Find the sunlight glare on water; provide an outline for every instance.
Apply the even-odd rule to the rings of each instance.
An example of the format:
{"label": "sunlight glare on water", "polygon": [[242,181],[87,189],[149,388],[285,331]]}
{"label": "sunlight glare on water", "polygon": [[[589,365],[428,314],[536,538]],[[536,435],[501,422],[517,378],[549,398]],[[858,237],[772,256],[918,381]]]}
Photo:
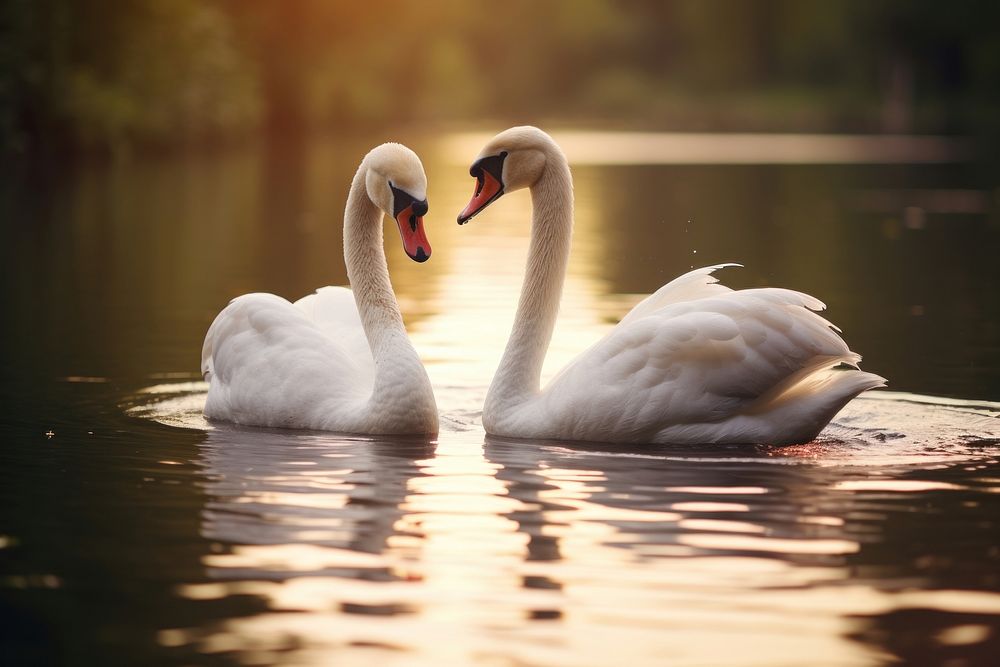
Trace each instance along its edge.
{"label": "sunlight glare on water", "polygon": [[542,381],[607,332],[634,303],[692,265],[743,262],[718,276],[733,287],[780,285],[816,294],[871,371],[888,377],[893,391],[873,392],[851,403],[815,441],[798,446],[618,446],[598,443],[524,442],[485,435],[480,410],[509,333],[520,289],[529,233],[529,193],[511,193],[463,228],[454,219],[474,189],[467,167],[481,146],[467,136],[413,142],[429,176],[427,231],[435,252],[425,265],[407,260],[387,226],[386,252],[408,330],[431,376],[442,418],[436,438],[391,438],[234,427],[205,421],[198,361],[205,330],[229,298],[266,290],[294,300],[325,284],[344,284],[341,225],[346,187],[371,137],[320,139],[298,152],[233,151],[194,159],[136,161],[125,168],[83,170],[66,185],[16,191],[10,210],[29,223],[8,226],[13,267],[32,279],[7,296],[24,342],[9,366],[7,446],[0,449],[3,573],[0,591],[15,609],[4,629],[34,651],[33,627],[59,628],[61,646],[97,646],[135,664],[370,665],[874,665],[892,663],[983,664],[1000,649],[1000,549],[995,538],[1000,507],[1000,406],[996,402],[996,229],[985,214],[993,195],[934,140],[892,149],[928,151],[920,172],[871,157],[872,144],[814,143],[807,164],[768,160],[759,137],[615,138],[564,134],[574,164],[576,224],[562,307]]}
{"label": "sunlight glare on water", "polygon": [[[830,135],[771,133],[705,133],[564,131],[553,135],[573,163],[579,165],[696,164],[874,164],[955,162],[968,156],[969,148],[953,138],[930,136],[872,135]],[[473,155],[492,135],[482,133],[464,133],[448,138],[447,150],[456,155]]]}
{"label": "sunlight glare on water", "polygon": [[[161,632],[161,641],[210,653],[238,651],[293,660],[293,664],[359,664],[375,659],[404,664],[475,663],[499,658],[548,664],[659,664],[666,654],[679,665],[724,662],[732,649],[713,639],[721,634],[754,650],[743,664],[773,665],[776,660],[807,661],[811,664],[868,664],[883,659],[878,650],[853,640],[869,618],[909,609],[935,609],[944,614],[1000,614],[1000,594],[916,589],[911,575],[900,573],[858,579],[854,571],[865,566],[864,549],[878,547],[887,520],[900,511],[883,492],[936,493],[969,492],[970,488],[930,479],[941,466],[971,457],[959,448],[929,466],[915,463],[910,444],[895,462],[891,441],[826,442],[825,457],[785,457],[781,448],[684,451],[662,447],[619,452],[613,446],[518,442],[486,437],[478,427],[445,430],[435,442],[401,441],[217,427],[207,431],[200,461],[209,501],[203,516],[202,535],[221,546],[202,560],[213,583],[180,586],[179,594],[194,601],[253,595],[265,603],[268,611],[199,628],[169,628]],[[879,480],[852,479],[851,467],[840,467],[845,457],[863,457],[859,447],[880,447]],[[899,425],[923,419],[910,402],[878,399],[882,415]],[[938,448],[955,439],[958,429],[922,446]],[[996,420],[997,405],[980,416]],[[995,463],[996,450],[978,461]],[[190,394],[192,409],[204,394]]]}
{"label": "sunlight glare on water", "polygon": [[[1000,614],[1000,594],[910,589],[924,575],[899,567],[865,565],[902,507],[884,494],[981,494],[991,483],[955,484],[933,478],[961,462],[994,466],[999,452],[983,435],[996,433],[1000,404],[958,402],[887,392],[856,400],[816,442],[794,447],[652,448],[517,442],[484,436],[478,417],[486,387],[506,340],[520,284],[530,211],[528,197],[513,198],[478,217],[466,235],[446,235],[446,273],[438,279],[425,315],[408,327],[426,362],[442,409],[442,434],[428,442],[242,429],[206,423],[200,413],[206,386],[198,381],[148,387],[132,412],[174,426],[206,430],[198,465],[208,499],[200,533],[219,548],[201,560],[212,583],[181,585],[177,594],[192,601],[254,597],[266,610],[203,626],[164,628],[159,641],[215,655],[235,650],[261,664],[287,659],[297,664],[548,664],[721,664],[731,659],[734,642],[744,647],[740,664],[876,664],[886,658],[877,644],[858,640],[883,615],[919,608],[957,614]],[[544,370],[546,377],[607,331],[623,309],[622,296],[609,296],[593,251],[600,246],[601,227],[586,204],[578,208],[575,243],[559,325]],[[456,211],[466,193],[455,190],[443,205]],[[859,579],[851,572],[869,567],[873,575]]]}
{"label": "sunlight glare on water", "polygon": [[[486,436],[479,422],[480,406],[506,340],[520,287],[530,212],[527,196],[514,196],[483,214],[459,235],[446,229],[437,245],[438,273],[408,330],[427,364],[442,412],[442,432],[435,440],[356,437],[235,428],[206,422],[201,415],[206,386],[199,382],[155,384],[134,397],[131,414],[204,433],[196,465],[207,498],[199,532],[214,548],[201,559],[209,581],[179,585],[177,595],[194,602],[257,600],[257,610],[198,626],[162,628],[160,644],[215,655],[237,652],[257,664],[528,664],[567,665],[724,664],[740,646],[740,664],[878,665],[890,656],[877,640],[883,618],[932,609],[941,644],[981,646],[994,639],[1000,594],[938,587],[918,553],[885,554],[880,545],[894,540],[894,525],[919,535],[922,522],[907,523],[908,505],[899,499],[920,493],[931,505],[988,504],[997,483],[974,474],[954,483],[949,470],[968,465],[995,469],[1000,452],[994,439],[1000,405],[882,392],[854,401],[815,442],[793,447],[638,447],[550,442],[527,443]],[[578,207],[574,246],[560,319],[543,374],[546,378],[605,333],[637,297],[611,294],[600,270],[601,224],[585,198]],[[457,186],[440,201],[444,210],[458,210],[469,193]],[[399,281],[401,301],[415,303],[410,282]],[[960,630],[969,616],[986,620],[977,632]],[[577,180],[581,191],[592,185],[585,174]]]}

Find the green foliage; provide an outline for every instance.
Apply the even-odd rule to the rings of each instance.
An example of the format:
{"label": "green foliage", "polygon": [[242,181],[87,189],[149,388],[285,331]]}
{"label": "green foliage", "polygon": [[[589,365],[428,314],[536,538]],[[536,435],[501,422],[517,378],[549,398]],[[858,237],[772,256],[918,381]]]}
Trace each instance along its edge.
{"label": "green foliage", "polygon": [[1000,4],[977,0],[955,0],[945,7],[929,0],[624,0],[507,0],[500,5],[382,0],[365,3],[329,0],[7,0],[0,5],[0,143],[9,150],[76,148],[119,151],[131,146],[195,144],[263,132],[274,137],[302,136],[313,127],[409,122],[478,124],[497,120],[526,121],[555,118],[567,122],[656,128],[947,131],[973,132],[996,126],[1000,73]]}
{"label": "green foliage", "polygon": [[252,73],[234,44],[230,19],[214,5],[193,0],[133,0],[125,3],[108,0],[11,0],[3,6],[3,50],[0,59],[0,114],[4,143],[16,149],[64,146],[119,150],[131,143],[172,143],[248,129],[259,121],[261,102]]}

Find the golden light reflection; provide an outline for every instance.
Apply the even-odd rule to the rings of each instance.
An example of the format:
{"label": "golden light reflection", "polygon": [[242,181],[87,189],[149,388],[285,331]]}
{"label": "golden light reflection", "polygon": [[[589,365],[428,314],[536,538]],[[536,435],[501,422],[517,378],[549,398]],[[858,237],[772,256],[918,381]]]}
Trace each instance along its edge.
{"label": "golden light reflection", "polygon": [[936,637],[937,643],[947,646],[960,646],[979,643],[984,641],[990,637],[993,633],[993,629],[986,625],[969,624],[951,627],[939,633]]}
{"label": "golden light reflection", "polygon": [[680,543],[701,548],[740,551],[762,551],[786,554],[808,554],[839,555],[855,553],[860,550],[860,545],[855,541],[836,539],[783,539],[767,537],[738,536],[709,534],[687,534],[679,537]]}
{"label": "golden light reflection", "polygon": [[960,490],[966,487],[950,483],[920,480],[853,480],[838,482],[832,487],[837,490],[856,491],[879,491],[911,493],[938,490]]}
{"label": "golden light reflection", "polygon": [[263,492],[252,498],[242,499],[247,502],[281,505],[288,507],[300,507],[334,509],[345,506],[349,500],[348,495],[333,493],[310,493],[306,494],[297,492],[286,493],[272,492]]}
{"label": "golden light reflection", "polygon": [[[624,491],[622,472],[562,454],[562,449],[480,446],[467,430],[442,433],[433,456],[390,464],[387,459],[375,494],[397,504],[390,527],[342,521],[352,505],[339,502],[296,502],[295,509],[329,506],[328,522],[383,536],[379,550],[365,553],[353,547],[287,543],[235,546],[203,559],[217,583],[186,585],[178,593],[191,600],[217,600],[248,594],[264,600],[268,611],[253,616],[229,618],[210,628],[164,628],[158,637],[163,646],[192,646],[209,655],[238,650],[263,664],[280,661],[298,664],[493,664],[498,661],[578,666],[581,655],[594,664],[659,664],[669,654],[672,664],[721,664],[730,659],[734,641],[754,654],[749,664],[769,665],[780,659],[813,664],[818,649],[834,664],[868,664],[885,658],[878,650],[852,640],[857,616],[920,608],[1000,614],[1000,595],[945,591],[881,591],[871,586],[849,585],[850,568],[809,557],[851,556],[861,548],[856,541],[831,536],[771,537],[754,519],[761,516],[760,502],[773,500],[764,486],[664,486],[664,492],[731,497],[733,490],[756,501],[728,502],[706,499],[649,505],[651,489],[634,496]],[[334,474],[308,493],[337,495],[322,487],[367,476],[358,459],[352,467],[332,458]],[[804,524],[840,530],[839,516],[792,514],[780,520],[787,531]],[[944,634],[939,641],[971,641],[973,630]],[[296,476],[257,468],[258,476],[292,482]],[[227,580],[249,571],[277,577],[271,580]],[[285,504],[285,494],[267,495],[269,503]],[[711,518],[716,511],[747,520]],[[360,492],[345,483],[344,496]],[[280,520],[296,522],[300,518],[291,513]],[[397,474],[411,467],[420,474]]]}
{"label": "golden light reflection", "polygon": [[686,493],[704,495],[754,495],[767,494],[769,490],[762,487],[744,487],[740,486],[726,487],[702,486],[673,486],[664,488],[666,491],[678,493]]}
{"label": "golden light reflection", "polygon": [[692,501],[688,502],[673,503],[670,508],[677,511],[688,512],[746,512],[750,511],[750,505],[735,503],[703,502]]}
{"label": "golden light reflection", "polygon": [[367,569],[389,567],[389,562],[384,556],[351,550],[305,544],[272,544],[235,546],[230,554],[210,554],[203,557],[203,562],[207,567],[221,568],[244,569],[257,571],[306,572],[318,571],[328,568],[354,568]]}
{"label": "golden light reflection", "polygon": [[801,516],[796,519],[800,523],[827,526],[832,526],[836,527],[843,526],[845,523],[844,519],[840,517],[826,516]]}
{"label": "golden light reflection", "polygon": [[[201,559],[212,582],[184,585],[177,593],[192,602],[257,597],[267,610],[198,628],[165,628],[158,637],[163,646],[192,645],[209,655],[238,650],[248,663],[433,665],[726,664],[738,645],[746,664],[815,664],[818,655],[832,664],[876,664],[887,658],[880,650],[856,641],[858,617],[912,608],[1000,614],[1000,596],[956,591],[896,591],[851,583],[853,559],[865,555],[856,530],[878,531],[889,515],[852,502],[854,491],[924,492],[957,487],[933,481],[864,480],[836,482],[816,472],[829,457],[858,458],[830,442],[797,453],[819,462],[772,466],[761,476],[752,471],[766,459],[797,459],[791,451],[732,465],[744,475],[733,483],[718,471],[723,459],[671,453],[669,466],[658,452],[631,459],[533,443],[490,444],[479,423],[481,404],[510,329],[521,285],[531,208],[527,192],[506,197],[465,228],[453,223],[473,188],[464,168],[480,148],[446,141],[435,158],[443,175],[429,184],[433,212],[427,223],[436,254],[427,267],[412,265],[387,243],[389,262],[414,343],[426,363],[443,413],[441,434],[427,452],[407,456],[390,441],[282,434],[256,441],[245,432],[208,432],[202,455],[206,500],[201,535],[221,546]],[[580,169],[576,229],[563,306],[543,372],[543,381],[606,332],[628,304],[610,291],[600,250],[610,215],[587,191],[598,186]],[[337,238],[317,228],[305,253],[318,267]],[[317,211],[333,207],[324,183],[312,182],[307,199]],[[957,630],[938,641],[967,642],[975,630]],[[884,463],[897,454],[887,449],[874,458]]]}
{"label": "golden light reflection", "polygon": [[746,522],[720,520],[712,519],[683,519],[678,522],[679,527],[683,529],[695,531],[725,532],[744,533],[764,533],[765,529],[763,526]]}
{"label": "golden light reflection", "polygon": [[[951,162],[963,159],[968,155],[968,147],[950,137],[873,135],[753,133],[633,132],[562,131],[551,133],[574,165],[644,165],[667,164],[679,165],[732,164],[874,164]],[[482,133],[465,133],[449,138],[448,149],[455,154],[474,154],[492,135]]]}
{"label": "golden light reflection", "polygon": [[[395,616],[389,624],[369,617],[324,613],[292,613],[270,614],[227,622],[219,632],[200,641],[200,649],[208,654],[234,650],[258,652],[261,658],[292,660],[296,664],[370,664],[374,660],[391,664],[494,664],[499,659],[525,663],[530,657],[546,665],[578,665],[582,654],[595,664],[619,660],[632,664],[660,664],[667,655],[673,664],[723,664],[732,659],[731,641],[752,652],[753,659],[742,664],[769,665],[778,655],[807,657],[819,651],[836,663],[868,664],[879,657],[878,653],[838,638],[851,630],[851,624],[811,612],[791,618],[760,616],[757,626],[740,624],[744,617],[760,610],[736,601],[734,612],[692,605],[683,595],[664,608],[641,606],[621,622],[605,622],[583,627],[566,617],[558,625],[541,624],[519,627],[515,635],[510,627],[498,622],[487,631],[456,632],[455,625],[426,623],[413,617]],[[175,645],[192,639],[187,633],[170,630],[161,633],[161,641]],[[762,630],[772,623],[781,623],[783,636],[778,649]],[[712,623],[723,624],[726,641],[719,641],[720,628]],[[420,641],[429,635],[443,639],[437,642]],[[651,642],[653,627],[658,625],[657,640]],[[297,640],[302,636],[311,638],[306,645]]]}

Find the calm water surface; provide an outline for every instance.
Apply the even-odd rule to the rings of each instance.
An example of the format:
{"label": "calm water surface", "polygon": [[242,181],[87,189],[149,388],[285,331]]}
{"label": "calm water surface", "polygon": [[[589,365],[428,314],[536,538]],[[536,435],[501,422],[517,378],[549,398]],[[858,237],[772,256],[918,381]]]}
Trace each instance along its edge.
{"label": "calm water surface", "polygon": [[223,427],[200,417],[205,388],[197,374],[203,332],[226,300],[247,291],[270,291],[294,299],[324,284],[344,284],[340,229],[346,186],[361,155],[382,137],[316,142],[299,150],[141,161],[47,177],[10,173],[0,187],[0,222],[5,236],[3,417],[0,463],[0,664],[774,665],[994,664],[1000,649],[1000,286],[998,175],[974,164],[754,164],[619,164],[581,158],[576,169],[577,227],[561,317],[545,369],[546,377],[605,332],[636,300],[689,267],[734,260],[747,265],[721,275],[731,286],[784,285],[820,296],[867,369],[889,378],[892,392],[876,392],[851,404],[815,442],[795,447],[633,447],[488,438],[479,424],[479,408],[509,330],[527,248],[527,194],[510,195],[463,229],[453,219],[473,190],[460,138],[397,137],[421,152],[430,180],[428,230],[435,254],[425,266],[409,262],[387,227],[389,266],[414,341],[429,369],[443,416],[438,438],[377,438]]}

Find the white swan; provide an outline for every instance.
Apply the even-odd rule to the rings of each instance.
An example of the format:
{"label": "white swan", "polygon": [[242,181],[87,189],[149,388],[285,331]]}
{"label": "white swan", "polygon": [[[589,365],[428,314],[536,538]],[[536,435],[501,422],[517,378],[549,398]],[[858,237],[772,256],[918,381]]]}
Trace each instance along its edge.
{"label": "white swan", "polygon": [[421,263],[432,253],[423,229],[422,217],[427,211],[425,174],[417,154],[402,145],[389,143],[376,147],[364,157],[353,180],[344,214],[344,255],[352,291],[342,287],[324,287],[292,304],[276,295],[256,293],[237,297],[218,315],[206,334],[202,355],[202,373],[210,385],[204,414],[209,418],[250,425],[375,434],[434,434],[438,427],[437,410],[429,379],[406,333],[390,280],[383,248],[382,219],[383,210],[397,221],[407,255]]}
{"label": "white swan", "polygon": [[864,390],[885,385],[883,378],[856,369],[861,357],[851,352],[830,323],[813,312],[824,307],[816,298],[795,291],[773,288],[732,291],[710,275],[722,265],[698,269],[678,277],[638,304],[609,334],[563,369],[544,390],[540,390],[540,372],[556,319],[569,250],[573,219],[572,179],[564,153],[547,134],[533,127],[514,127],[498,135],[482,150],[469,171],[478,180],[472,200],[457,218],[462,225],[506,192],[530,187],[533,205],[531,239],[524,282],[511,336],[484,403],[483,423],[487,433],[504,436],[637,443],[797,443],[811,441],[845,404]]}

